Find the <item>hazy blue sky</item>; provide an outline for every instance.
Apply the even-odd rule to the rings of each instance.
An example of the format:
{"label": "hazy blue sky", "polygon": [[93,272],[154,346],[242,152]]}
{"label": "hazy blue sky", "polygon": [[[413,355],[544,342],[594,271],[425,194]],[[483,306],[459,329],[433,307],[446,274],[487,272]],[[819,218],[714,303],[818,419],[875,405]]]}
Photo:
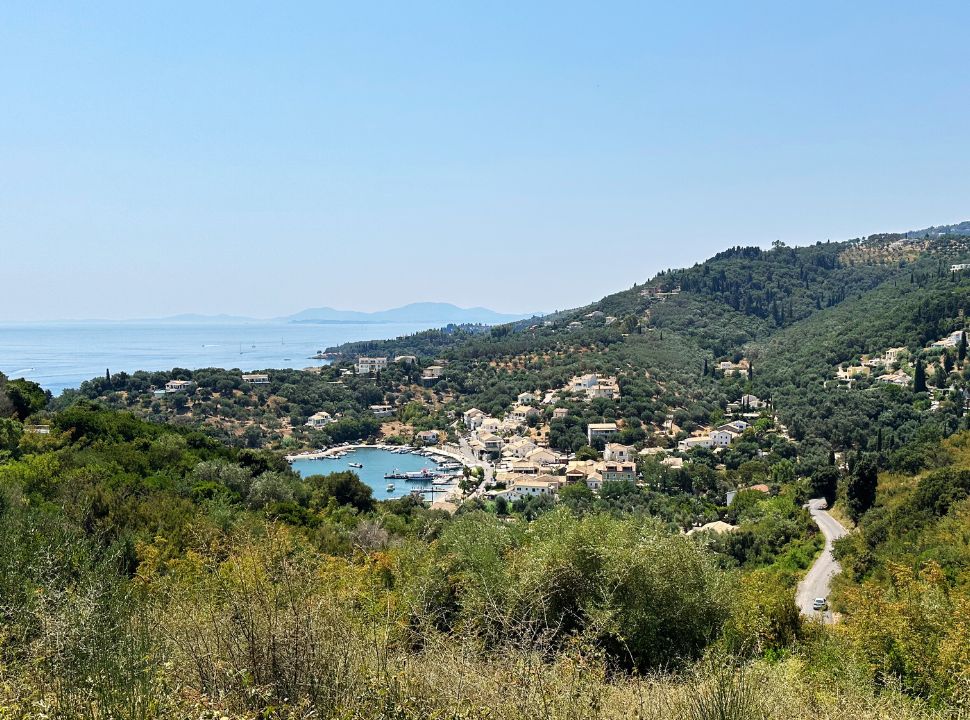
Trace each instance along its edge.
{"label": "hazy blue sky", "polygon": [[370,310],[426,299],[512,311],[550,310],[583,304],[669,267],[693,263],[734,244],[805,243],[970,219],[970,58],[965,50],[970,4],[894,2],[782,3],[570,3],[560,2],[416,3],[2,3],[0,9],[0,319],[156,316],[184,312],[276,315],[318,305]]}

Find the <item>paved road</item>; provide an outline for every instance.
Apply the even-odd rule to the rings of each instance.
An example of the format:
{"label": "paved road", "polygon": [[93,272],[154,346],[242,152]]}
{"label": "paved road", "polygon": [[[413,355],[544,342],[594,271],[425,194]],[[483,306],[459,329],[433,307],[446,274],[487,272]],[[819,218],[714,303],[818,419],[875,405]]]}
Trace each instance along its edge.
{"label": "paved road", "polygon": [[468,443],[468,437],[459,437],[459,447],[461,453],[468,461],[473,466],[477,465],[483,468],[484,472],[484,477],[480,483],[465,499],[471,499],[479,496],[483,494],[485,490],[485,484],[492,479],[495,471],[493,465],[487,461],[480,461],[476,459]]}
{"label": "paved road", "polygon": [[[815,597],[828,597],[830,592],[830,580],[842,570],[832,554],[833,541],[847,534],[847,530],[827,512],[822,507],[824,501],[812,499],[809,503],[809,511],[825,537],[825,545],[822,552],[798,586],[796,600],[802,614],[815,617],[819,614],[811,608]],[[832,623],[834,618],[830,609],[822,614],[823,623]]]}

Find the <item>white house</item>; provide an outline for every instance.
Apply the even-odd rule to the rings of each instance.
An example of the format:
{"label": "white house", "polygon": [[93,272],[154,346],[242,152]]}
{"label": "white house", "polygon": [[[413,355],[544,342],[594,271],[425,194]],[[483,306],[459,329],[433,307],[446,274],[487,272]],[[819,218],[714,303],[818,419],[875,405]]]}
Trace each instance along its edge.
{"label": "white house", "polygon": [[308,421],[304,424],[307,426],[316,429],[322,428],[334,421],[333,417],[326,411],[320,411],[309,417]]}
{"label": "white house", "polygon": [[393,405],[382,404],[370,405],[371,412],[377,417],[388,417],[393,416],[395,411]]}
{"label": "white house", "polygon": [[604,450],[603,459],[607,461],[625,462],[629,462],[633,455],[633,448],[629,446],[618,443],[607,443]]}
{"label": "white house", "polygon": [[356,364],[356,370],[358,374],[367,374],[379,372],[386,369],[388,361],[386,357],[359,357]]}
{"label": "white house", "polygon": [[531,392],[526,391],[521,393],[517,396],[517,400],[519,404],[527,404],[536,401],[536,396]]}
{"label": "white house", "polygon": [[506,445],[503,451],[504,452],[519,458],[526,458],[529,454],[531,452],[537,449],[536,444],[529,440],[521,438]]}
{"label": "white house", "polygon": [[502,425],[501,421],[496,418],[489,416],[484,416],[477,430],[488,433],[494,433],[498,431]]}
{"label": "white house", "polygon": [[511,483],[507,494],[510,500],[517,500],[525,497],[536,496],[549,496],[554,497],[559,489],[559,482],[550,475],[535,477],[521,477],[517,478]]}
{"label": "white house", "polygon": [[241,378],[243,382],[246,382],[252,384],[269,384],[269,379],[268,374],[258,373],[254,373],[250,374],[242,374]]}
{"label": "white house", "polygon": [[527,422],[528,418],[538,414],[538,409],[525,405],[519,405],[512,409],[510,416],[514,421],[521,424]]}
{"label": "white house", "polygon": [[564,419],[569,413],[569,409],[560,407],[554,409],[551,417],[555,420]]}
{"label": "white house", "polygon": [[679,441],[678,445],[678,449],[684,451],[688,451],[697,447],[711,448],[713,443],[709,434],[705,436],[698,436],[692,437]]}
{"label": "white house", "polygon": [[588,425],[587,432],[588,441],[591,445],[595,438],[607,438],[617,433],[617,426],[615,422],[608,422],[606,423],[592,423]]}
{"label": "white house", "polygon": [[164,392],[169,393],[188,392],[193,382],[186,380],[171,380],[166,383]]}
{"label": "white house", "polygon": [[528,460],[542,466],[558,464],[562,462],[561,456],[557,453],[547,448],[536,448],[530,452],[525,456]]}
{"label": "white house", "polygon": [[425,444],[437,444],[439,440],[439,432],[436,430],[419,431],[416,435],[417,440]]}
{"label": "white house", "polygon": [[417,357],[413,355],[399,355],[394,358],[394,363],[407,364],[417,364]]}
{"label": "white house", "polygon": [[463,413],[463,422],[466,428],[470,430],[474,430],[481,426],[483,421],[486,416],[484,412],[476,408],[471,408]]}
{"label": "white house", "polygon": [[728,447],[739,434],[732,430],[725,430],[717,429],[710,432],[710,447],[717,447],[721,448]]}

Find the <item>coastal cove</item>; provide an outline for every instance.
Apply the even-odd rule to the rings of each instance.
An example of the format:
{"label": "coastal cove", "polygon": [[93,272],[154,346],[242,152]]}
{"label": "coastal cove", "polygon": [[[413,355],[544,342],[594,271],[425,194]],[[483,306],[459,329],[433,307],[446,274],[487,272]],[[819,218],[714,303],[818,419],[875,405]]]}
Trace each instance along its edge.
{"label": "coastal cove", "polygon": [[[430,480],[420,481],[411,481],[400,478],[390,479],[384,477],[389,474],[417,473],[426,470],[435,472],[439,466],[434,458],[412,452],[398,452],[380,447],[357,446],[340,449],[334,454],[311,454],[289,457],[292,469],[304,477],[315,475],[324,475],[337,472],[352,471],[366,484],[372,488],[375,500],[384,500],[405,497],[414,490],[425,490],[434,487],[434,500],[443,500],[455,490],[456,483],[433,485]],[[431,501],[432,492],[425,492],[425,499]],[[441,461],[447,461],[448,457],[441,457]],[[388,490],[389,484],[394,486],[392,490]],[[459,470],[455,475],[461,475]]]}
{"label": "coastal cove", "polygon": [[180,367],[190,369],[209,367],[248,370],[279,368],[300,368],[323,365],[328,361],[309,359],[319,350],[346,342],[397,337],[430,328],[427,323],[351,323],[320,325],[279,322],[174,323],[170,322],[60,322],[56,323],[0,323],[0,372],[12,378],[22,377],[35,382],[56,395],[65,389],[78,387],[82,382],[105,373],[164,370]]}

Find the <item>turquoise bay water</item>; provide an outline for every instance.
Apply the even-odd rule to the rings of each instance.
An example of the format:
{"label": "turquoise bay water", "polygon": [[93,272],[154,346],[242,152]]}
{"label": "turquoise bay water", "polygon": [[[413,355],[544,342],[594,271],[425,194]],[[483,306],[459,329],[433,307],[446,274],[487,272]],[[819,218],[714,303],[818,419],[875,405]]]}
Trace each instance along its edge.
{"label": "turquoise bay water", "polygon": [[301,368],[326,363],[309,359],[316,351],[346,342],[397,337],[430,328],[427,324],[410,324],[375,323],[316,325],[274,322],[230,323],[94,322],[0,324],[0,371],[12,378],[24,377],[39,383],[55,394],[109,371],[168,370],[177,367],[196,369],[204,367],[237,368],[244,371],[278,368]]}
{"label": "turquoise bay water", "polygon": [[[395,470],[403,472],[415,472],[426,468],[434,470],[438,464],[430,458],[413,454],[399,454],[375,448],[362,448],[351,452],[342,458],[336,459],[303,459],[294,461],[291,466],[303,477],[349,470],[354,472],[368,485],[373,489],[375,499],[383,500],[402,497],[410,493],[411,489],[421,489],[430,487],[430,481],[410,482],[403,480],[385,480],[384,475]],[[351,461],[362,464],[363,468],[350,468]],[[389,482],[395,485],[395,491],[388,492],[386,487]],[[445,493],[434,493],[440,497]]]}

